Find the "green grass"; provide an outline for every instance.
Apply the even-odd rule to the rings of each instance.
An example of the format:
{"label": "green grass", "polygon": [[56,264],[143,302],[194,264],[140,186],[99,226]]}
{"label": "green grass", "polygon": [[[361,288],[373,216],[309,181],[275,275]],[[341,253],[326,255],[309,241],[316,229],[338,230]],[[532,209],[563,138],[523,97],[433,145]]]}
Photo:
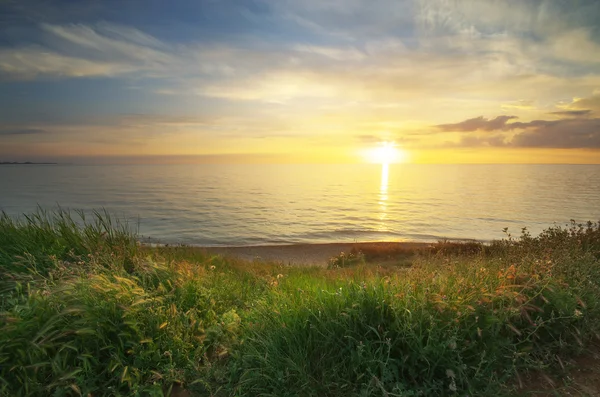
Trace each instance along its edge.
{"label": "green grass", "polygon": [[[554,369],[600,336],[600,223],[550,228],[535,238],[524,231],[518,239],[511,236],[488,245],[444,242],[418,252],[390,251],[355,252],[332,258],[329,268],[305,268],[230,260],[187,247],[140,247],[127,227],[101,212],[88,219],[81,213],[39,212],[16,221],[3,214],[0,220],[0,396],[159,396],[185,392],[200,396],[455,396],[519,395],[515,387],[529,371]],[[403,266],[382,267],[370,264],[370,258],[397,259]]]}

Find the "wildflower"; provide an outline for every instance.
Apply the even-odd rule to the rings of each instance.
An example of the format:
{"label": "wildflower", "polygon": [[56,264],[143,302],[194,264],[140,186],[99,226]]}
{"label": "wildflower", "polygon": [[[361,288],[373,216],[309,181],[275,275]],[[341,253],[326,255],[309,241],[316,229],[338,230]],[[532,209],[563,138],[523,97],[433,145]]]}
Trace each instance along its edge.
{"label": "wildflower", "polygon": [[452,392],[456,392],[458,389],[456,383],[456,379],[455,381],[456,376],[453,370],[451,369],[447,369],[446,372],[447,377],[451,378],[450,385],[449,383],[449,388]]}
{"label": "wildflower", "polygon": [[449,388],[452,392],[456,392],[458,390],[457,387],[456,382],[454,378],[452,378],[450,383]]}
{"label": "wildflower", "polygon": [[574,314],[576,318],[577,317],[581,317],[583,314],[580,310],[576,309],[575,310]]}
{"label": "wildflower", "polygon": [[210,270],[215,270],[216,268],[216,266],[212,265],[211,267],[210,265]]}

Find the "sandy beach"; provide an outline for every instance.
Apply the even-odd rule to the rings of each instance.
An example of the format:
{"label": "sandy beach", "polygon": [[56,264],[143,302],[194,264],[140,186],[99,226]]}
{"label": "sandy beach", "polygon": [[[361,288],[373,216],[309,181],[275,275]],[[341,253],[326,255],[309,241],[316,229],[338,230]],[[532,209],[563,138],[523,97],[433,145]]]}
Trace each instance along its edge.
{"label": "sandy beach", "polygon": [[353,248],[359,250],[367,248],[372,249],[377,249],[379,248],[388,250],[393,249],[408,251],[422,249],[429,247],[432,243],[416,242],[362,242],[357,243],[337,243],[315,244],[274,245],[252,246],[230,247],[203,247],[208,252],[250,261],[257,260],[279,262],[292,265],[310,265],[325,266],[330,258],[338,255],[342,252],[349,253]]}

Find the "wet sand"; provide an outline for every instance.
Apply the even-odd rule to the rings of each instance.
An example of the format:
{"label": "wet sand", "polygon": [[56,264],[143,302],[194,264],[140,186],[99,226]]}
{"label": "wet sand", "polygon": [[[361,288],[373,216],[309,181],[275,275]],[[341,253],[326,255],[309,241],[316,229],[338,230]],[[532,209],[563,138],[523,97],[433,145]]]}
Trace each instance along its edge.
{"label": "wet sand", "polygon": [[330,258],[338,255],[342,252],[348,253],[354,248],[359,250],[363,247],[375,248],[379,247],[387,249],[394,248],[405,250],[414,250],[423,249],[429,247],[432,243],[408,242],[368,242],[363,243],[339,243],[317,244],[272,245],[256,246],[230,247],[202,247],[208,252],[225,256],[237,258],[250,261],[258,260],[263,261],[278,262],[291,265],[308,265],[325,266]]}

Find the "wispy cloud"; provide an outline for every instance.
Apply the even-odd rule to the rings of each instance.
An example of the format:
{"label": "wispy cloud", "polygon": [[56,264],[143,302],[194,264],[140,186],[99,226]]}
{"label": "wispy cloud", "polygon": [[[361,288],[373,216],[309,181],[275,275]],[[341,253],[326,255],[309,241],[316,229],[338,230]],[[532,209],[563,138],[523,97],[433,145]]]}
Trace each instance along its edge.
{"label": "wispy cloud", "polygon": [[0,50],[0,70],[5,76],[5,78],[30,80],[42,75],[62,77],[112,76],[135,71],[135,67],[121,63],[109,62],[101,62],[83,59],[64,55],[53,52],[47,52],[42,49],[33,47],[13,50]]}
{"label": "wispy cloud", "polygon": [[45,134],[49,132],[48,131],[43,129],[35,128],[12,128],[8,127],[10,128],[0,128],[0,136],[10,136],[31,135]]}
{"label": "wispy cloud", "polygon": [[470,119],[454,124],[443,124],[435,126],[442,131],[458,131],[462,132],[483,131],[503,131],[510,130],[515,128],[513,124],[508,124],[507,122],[518,117],[515,116],[504,115],[491,119],[487,119],[482,116]]}
{"label": "wispy cloud", "polygon": [[81,25],[58,26],[42,24],[39,29],[47,44],[43,46],[31,44],[13,48],[0,49],[0,71],[8,77],[19,79],[33,79],[39,76],[74,77],[105,76],[115,76],[144,70],[148,71],[157,69],[169,62],[169,55],[147,45],[155,42],[152,38],[135,29],[131,29],[105,24],[101,24],[94,28],[89,26]]}
{"label": "wispy cloud", "polygon": [[195,45],[170,45],[135,28],[105,23],[100,23],[93,25],[74,24],[64,25],[41,24],[39,30],[41,41],[45,44],[23,44],[17,47],[0,49],[0,71],[9,77],[31,79],[41,76],[69,77],[112,76],[129,75],[135,79],[141,76],[159,78],[172,78],[221,74],[230,72],[229,66],[218,63],[219,54],[211,47],[203,47]]}
{"label": "wispy cloud", "polygon": [[576,117],[583,116],[587,115],[591,113],[591,112],[590,108],[585,110],[570,110],[558,111],[550,112],[550,114],[561,116],[571,116]]}
{"label": "wispy cloud", "polygon": [[506,103],[501,104],[501,107],[504,109],[527,110],[532,110],[536,109],[535,102],[534,100],[516,100],[518,101],[514,101]]}

